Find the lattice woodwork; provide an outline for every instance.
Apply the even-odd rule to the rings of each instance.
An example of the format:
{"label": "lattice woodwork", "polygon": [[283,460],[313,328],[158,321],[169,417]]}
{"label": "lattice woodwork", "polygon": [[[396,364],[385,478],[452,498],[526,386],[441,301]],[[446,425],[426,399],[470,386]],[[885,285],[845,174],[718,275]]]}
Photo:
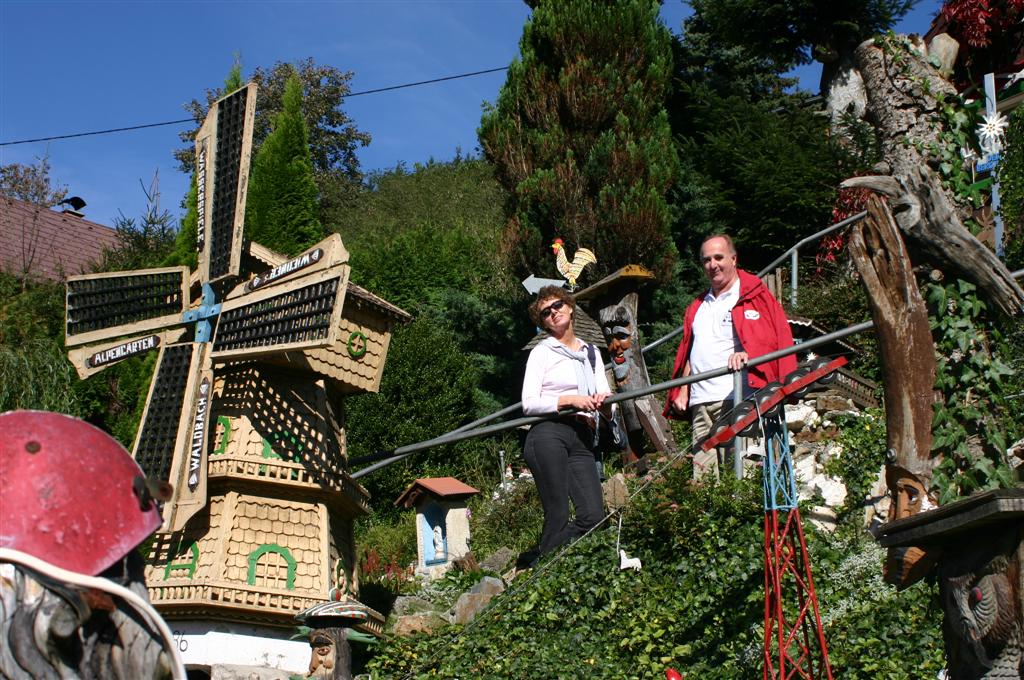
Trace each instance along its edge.
{"label": "lattice woodwork", "polygon": [[206,500],[206,447],[214,377],[206,365],[206,346],[189,344],[178,344],[164,347],[161,352],[133,449],[133,456],[148,477],[172,485],[174,498],[163,506],[164,527],[173,531],[182,528],[189,517],[203,507]]}
{"label": "lattice woodwork", "polygon": [[284,351],[327,346],[337,341],[339,324],[349,270],[345,265],[340,271],[326,271],[264,290],[258,290],[247,297],[224,302],[213,344],[213,358],[218,360],[248,358]]}
{"label": "lattice woodwork", "polygon": [[83,344],[146,331],[180,323],[181,317],[188,305],[188,270],[184,267],[165,268],[68,277],[66,303],[66,345],[71,347]]}
{"label": "lattice woodwork", "polygon": [[256,100],[256,84],[251,83],[222,98],[213,104],[196,137],[197,179],[199,183],[199,210],[200,214],[199,235],[200,266],[201,278],[206,281],[217,281],[226,277],[239,275],[240,269],[246,192],[250,164]]}

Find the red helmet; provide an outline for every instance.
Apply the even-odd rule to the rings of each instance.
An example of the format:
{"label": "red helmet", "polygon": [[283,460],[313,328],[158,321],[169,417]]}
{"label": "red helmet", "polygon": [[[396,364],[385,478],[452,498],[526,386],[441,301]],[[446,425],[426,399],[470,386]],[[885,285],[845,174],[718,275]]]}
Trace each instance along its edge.
{"label": "red helmet", "polygon": [[127,554],[161,525],[161,516],[148,490],[143,472],[123,447],[109,435],[82,420],[61,414],[38,411],[17,411],[0,414],[0,546],[25,552],[65,569],[96,576]]}

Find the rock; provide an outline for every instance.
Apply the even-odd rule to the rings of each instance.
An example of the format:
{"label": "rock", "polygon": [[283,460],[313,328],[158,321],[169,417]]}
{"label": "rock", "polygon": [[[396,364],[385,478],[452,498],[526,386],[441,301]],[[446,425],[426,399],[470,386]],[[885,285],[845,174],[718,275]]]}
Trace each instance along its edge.
{"label": "rock", "polygon": [[819,413],[824,412],[828,418],[828,412],[841,412],[843,413],[855,411],[855,406],[851,399],[838,395],[826,393],[817,397],[815,401],[815,408]]}
{"label": "rock", "polygon": [[501,573],[507,569],[516,556],[516,552],[507,547],[501,547],[496,551],[481,562],[480,567],[489,571],[497,573]]}
{"label": "rock", "polygon": [[624,476],[622,473],[618,473],[604,482],[602,486],[602,493],[605,506],[610,510],[617,510],[623,508],[627,504],[629,495]]}
{"label": "rock", "polygon": [[847,490],[844,484],[839,480],[825,475],[821,475],[812,480],[817,491],[824,499],[826,506],[833,508],[841,505],[845,502],[847,494]]}
{"label": "rock", "polygon": [[928,47],[928,58],[938,63],[937,68],[939,72],[943,77],[948,79],[952,74],[956,61],[960,43],[946,33],[941,33],[933,37]]}
{"label": "rock", "polygon": [[814,425],[820,418],[812,405],[801,402],[795,405],[785,405],[785,411],[787,426],[790,432],[798,432]]}
{"label": "rock", "polygon": [[391,630],[391,634],[400,637],[405,637],[422,633],[430,633],[448,624],[439,614],[428,612],[397,617]]}
{"label": "rock", "polygon": [[807,515],[807,519],[820,529],[827,532],[831,532],[835,530],[837,523],[837,515],[833,510],[825,506],[816,506],[810,510]]}
{"label": "rock", "polygon": [[493,594],[477,593],[466,592],[461,595],[456,602],[451,614],[451,622],[455,624],[463,625],[469,622],[481,611],[482,611],[494,596]]}
{"label": "rock", "polygon": [[212,665],[211,670],[211,680],[288,680],[293,673],[287,671],[259,666],[237,665]]}
{"label": "rock", "polygon": [[435,611],[434,605],[429,601],[423,598],[416,596],[399,596],[395,601],[390,614],[398,616]]}
{"label": "rock", "polygon": [[493,596],[505,591],[505,583],[499,578],[489,576],[485,576],[471,588],[468,592],[472,594],[480,594]]}

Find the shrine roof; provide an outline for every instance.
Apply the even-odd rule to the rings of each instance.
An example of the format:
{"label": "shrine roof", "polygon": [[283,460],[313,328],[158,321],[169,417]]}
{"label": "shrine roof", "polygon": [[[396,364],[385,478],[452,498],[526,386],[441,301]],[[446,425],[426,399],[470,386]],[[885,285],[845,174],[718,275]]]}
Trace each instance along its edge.
{"label": "shrine roof", "polygon": [[395,502],[396,506],[411,508],[419,504],[425,495],[429,495],[447,500],[456,500],[478,494],[478,490],[452,477],[441,477],[439,478],[421,478],[416,480],[406,488]]}
{"label": "shrine roof", "polygon": [[0,269],[17,276],[28,276],[62,282],[67,276],[88,272],[99,262],[104,251],[116,246],[118,238],[114,228],[84,219],[81,214],[73,211],[59,212],[5,195],[0,195]]}
{"label": "shrine roof", "polygon": [[[606,342],[602,331],[598,323],[588,315],[577,305],[573,317],[573,326],[575,334],[584,341],[595,345],[599,348],[606,346]],[[545,331],[539,331],[523,348],[524,352],[532,349],[550,335]]]}

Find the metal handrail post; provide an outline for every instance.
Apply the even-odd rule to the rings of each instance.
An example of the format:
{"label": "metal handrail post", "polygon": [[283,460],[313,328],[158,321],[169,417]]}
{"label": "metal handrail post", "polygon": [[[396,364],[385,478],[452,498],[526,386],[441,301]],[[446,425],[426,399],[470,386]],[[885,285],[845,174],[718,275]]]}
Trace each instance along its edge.
{"label": "metal handrail post", "polygon": [[[745,452],[745,443],[744,438],[740,436],[736,436],[734,440],[734,461],[733,466],[735,475],[737,479],[743,479],[743,459]],[[740,405],[744,397],[744,380],[745,370],[737,370],[733,375],[733,381],[734,387],[733,402],[734,406]]]}
{"label": "metal handrail post", "polygon": [[798,295],[797,291],[798,287],[798,249],[793,249],[791,253],[790,263],[791,273],[790,279],[791,287],[791,307],[796,308]]}

